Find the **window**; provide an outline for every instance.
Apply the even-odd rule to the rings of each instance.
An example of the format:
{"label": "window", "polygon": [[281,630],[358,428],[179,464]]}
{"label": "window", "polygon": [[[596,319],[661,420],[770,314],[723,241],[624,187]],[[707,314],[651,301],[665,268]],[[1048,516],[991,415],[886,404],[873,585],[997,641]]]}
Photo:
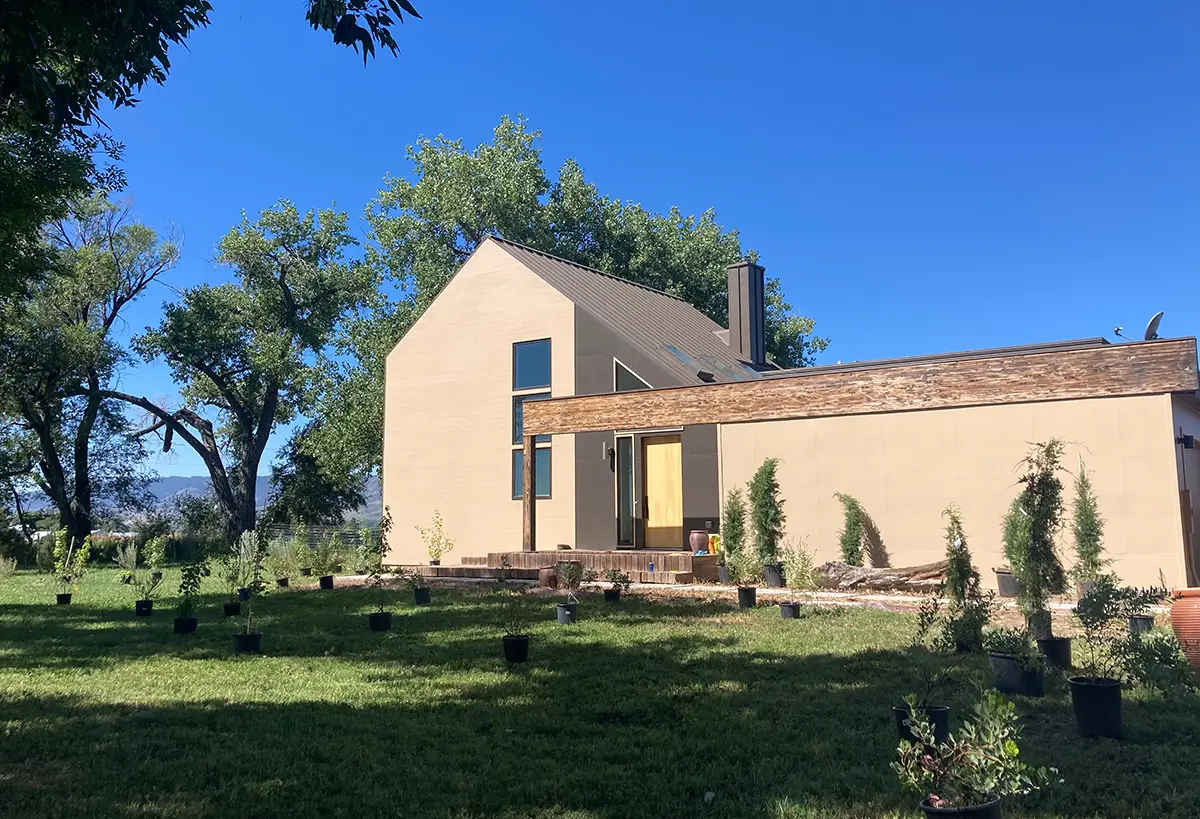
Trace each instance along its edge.
{"label": "window", "polygon": [[513,344],[513,390],[520,390],[540,388],[547,388],[551,386],[551,343],[549,338],[535,341],[520,342]]}
{"label": "window", "polygon": [[[547,499],[551,497],[551,449],[547,447],[535,449],[535,496],[540,499]],[[513,449],[512,454],[512,497],[514,500],[523,498],[523,449]]]}
{"label": "window", "polygon": [[[512,399],[512,429],[513,435],[512,444],[522,444],[523,430],[523,402],[530,401],[546,400],[552,396],[549,392],[541,393],[514,395]],[[535,437],[537,443],[550,442],[550,435],[539,435]]]}
{"label": "window", "polygon": [[626,367],[619,361],[614,358],[614,366],[615,370],[614,381],[614,390],[617,392],[623,392],[650,389],[650,385],[643,380]]}

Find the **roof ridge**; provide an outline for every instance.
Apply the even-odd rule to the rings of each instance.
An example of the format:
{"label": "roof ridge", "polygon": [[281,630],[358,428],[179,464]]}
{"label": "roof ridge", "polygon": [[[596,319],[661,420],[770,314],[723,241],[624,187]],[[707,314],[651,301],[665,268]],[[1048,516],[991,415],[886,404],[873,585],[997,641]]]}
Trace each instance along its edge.
{"label": "roof ridge", "polygon": [[635,281],[560,257],[555,255],[497,235],[489,233],[486,238],[524,250],[558,262],[636,287],[661,295],[679,302],[704,315],[701,311],[681,297]]}

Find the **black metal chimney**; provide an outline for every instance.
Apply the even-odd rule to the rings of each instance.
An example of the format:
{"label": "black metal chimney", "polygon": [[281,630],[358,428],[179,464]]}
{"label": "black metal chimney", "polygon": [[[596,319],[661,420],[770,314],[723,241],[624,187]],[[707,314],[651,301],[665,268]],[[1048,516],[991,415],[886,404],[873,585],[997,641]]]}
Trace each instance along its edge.
{"label": "black metal chimney", "polygon": [[742,360],[759,367],[766,367],[765,336],[764,268],[756,264],[747,256],[727,267],[729,342],[730,347]]}

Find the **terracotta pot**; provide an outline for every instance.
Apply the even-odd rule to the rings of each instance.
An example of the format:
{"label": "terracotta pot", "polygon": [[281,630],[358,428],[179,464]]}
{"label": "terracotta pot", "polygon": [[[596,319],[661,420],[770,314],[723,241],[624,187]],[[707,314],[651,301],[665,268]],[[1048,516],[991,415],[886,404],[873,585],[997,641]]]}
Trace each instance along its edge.
{"label": "terracotta pot", "polygon": [[1170,612],[1171,625],[1177,640],[1182,647],[1194,670],[1200,671],[1200,588],[1186,588],[1174,592],[1175,599]]}
{"label": "terracotta pot", "polygon": [[707,530],[691,530],[689,540],[692,553],[699,551],[707,551],[708,547],[709,537]]}

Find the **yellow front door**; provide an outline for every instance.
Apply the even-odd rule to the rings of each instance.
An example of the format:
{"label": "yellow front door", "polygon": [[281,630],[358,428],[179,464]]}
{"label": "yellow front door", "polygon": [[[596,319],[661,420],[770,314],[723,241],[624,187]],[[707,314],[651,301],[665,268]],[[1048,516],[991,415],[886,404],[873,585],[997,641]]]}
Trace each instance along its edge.
{"label": "yellow front door", "polygon": [[645,545],[649,548],[669,548],[682,549],[683,535],[683,509],[681,439],[679,435],[647,437],[643,439],[643,452],[645,501],[643,513],[645,528]]}

